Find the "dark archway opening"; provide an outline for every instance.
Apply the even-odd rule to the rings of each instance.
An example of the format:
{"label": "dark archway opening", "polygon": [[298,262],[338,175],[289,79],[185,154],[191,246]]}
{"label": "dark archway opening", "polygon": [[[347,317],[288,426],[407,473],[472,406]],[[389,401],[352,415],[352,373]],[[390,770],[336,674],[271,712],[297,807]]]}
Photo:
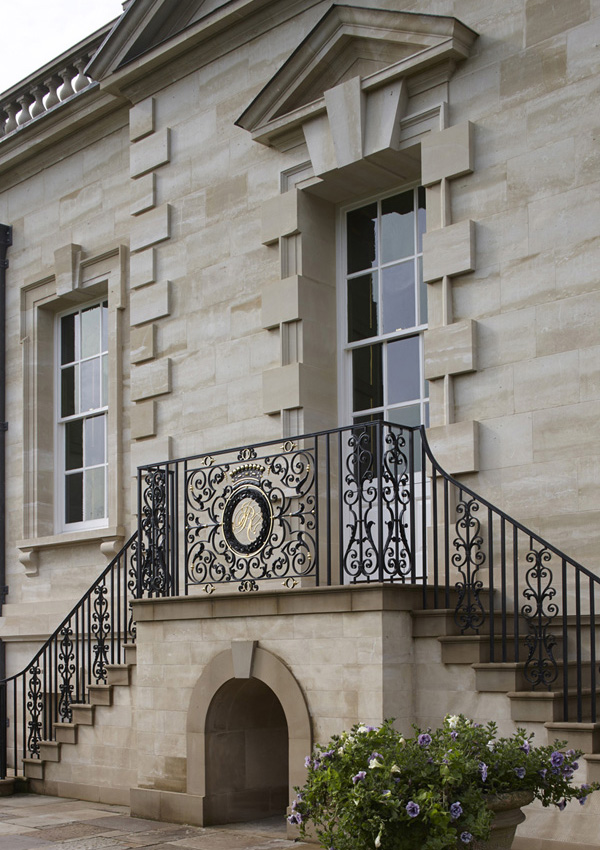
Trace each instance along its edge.
{"label": "dark archway opening", "polygon": [[206,751],[206,794],[204,804],[205,824],[242,822],[285,813],[289,795],[288,782],[288,728],[283,708],[273,691],[259,679],[230,679],[216,693],[208,710],[205,733]]}

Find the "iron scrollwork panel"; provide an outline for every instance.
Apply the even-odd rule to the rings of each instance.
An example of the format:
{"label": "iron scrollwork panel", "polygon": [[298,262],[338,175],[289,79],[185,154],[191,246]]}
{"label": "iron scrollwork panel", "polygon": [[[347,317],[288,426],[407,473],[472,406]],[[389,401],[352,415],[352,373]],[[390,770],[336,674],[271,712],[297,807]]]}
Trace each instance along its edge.
{"label": "iron scrollwork panel", "polygon": [[30,758],[40,758],[40,746],[43,736],[43,726],[45,705],[44,700],[43,677],[42,669],[38,658],[29,668],[27,673],[26,707],[29,718],[27,722],[27,742],[26,747]]}
{"label": "iron scrollwork panel", "polygon": [[458,518],[455,526],[456,536],[453,544],[456,551],[452,556],[452,563],[462,577],[455,584],[458,595],[454,618],[462,633],[469,630],[477,632],[485,623],[485,612],[480,596],[484,585],[479,576],[479,571],[486,559],[482,546],[481,524],[477,515],[480,505],[475,499],[462,498],[455,507]]}
{"label": "iron scrollwork panel", "polygon": [[549,565],[551,561],[551,553],[546,549],[536,550],[532,548],[525,558],[531,566],[527,569],[525,577],[526,586],[522,594],[527,601],[521,608],[521,613],[527,623],[528,633],[525,642],[528,649],[528,656],[525,663],[524,674],[534,689],[539,686],[550,688],[558,676],[558,666],[553,654],[557,639],[549,630],[553,621],[559,613],[558,605],[553,601],[557,592],[553,585],[553,573]]}
{"label": "iron scrollwork panel", "polygon": [[410,487],[407,438],[402,430],[385,427],[376,430],[364,428],[356,429],[349,433],[344,454],[343,518],[344,532],[343,571],[346,579],[352,583],[364,581],[406,581],[413,565],[414,548],[411,544],[409,532],[409,516],[414,507],[414,496]]}
{"label": "iron scrollwork panel", "polygon": [[236,583],[241,592],[257,590],[259,580],[296,578],[313,574],[316,567],[315,467],[312,450],[299,448],[289,442],[277,453],[259,457],[255,449],[243,449],[234,461],[214,462],[212,458],[205,458],[202,465],[186,472],[186,578],[188,585],[203,585],[209,593],[214,584],[225,582]]}
{"label": "iron scrollwork panel", "polygon": [[73,678],[76,671],[74,645],[72,637],[74,631],[69,625],[65,625],[60,632],[60,639],[58,657],[59,691],[58,710],[58,717],[60,722],[71,722],[72,718],[72,708],[74,687],[73,682]]}
{"label": "iron scrollwork panel", "polygon": [[162,596],[167,594],[170,583],[168,567],[167,539],[169,522],[168,509],[168,491],[169,475],[165,469],[158,467],[147,470],[143,475],[142,501],[140,513],[140,525],[141,533],[136,554],[139,570],[139,595]]}

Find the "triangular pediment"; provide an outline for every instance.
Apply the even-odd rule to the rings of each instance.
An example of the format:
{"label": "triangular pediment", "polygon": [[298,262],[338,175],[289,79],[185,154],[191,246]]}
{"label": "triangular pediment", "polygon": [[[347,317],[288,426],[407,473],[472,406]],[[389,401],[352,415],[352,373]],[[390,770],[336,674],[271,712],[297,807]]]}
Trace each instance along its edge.
{"label": "triangular pediment", "polygon": [[123,14],[87,68],[93,79],[100,80],[116,69],[141,56],[167,41],[222,7],[228,5],[229,0],[132,0],[126,8]]}
{"label": "triangular pediment", "polygon": [[476,37],[475,33],[455,18],[334,4],[306,37],[235,123],[252,132],[255,138],[264,142],[267,138],[261,130],[275,129],[285,123],[285,117],[305,113],[311,105],[318,109],[326,91],[355,77],[359,77],[366,87],[375,87],[385,80],[406,76],[444,62],[455,62],[468,56],[470,46]]}

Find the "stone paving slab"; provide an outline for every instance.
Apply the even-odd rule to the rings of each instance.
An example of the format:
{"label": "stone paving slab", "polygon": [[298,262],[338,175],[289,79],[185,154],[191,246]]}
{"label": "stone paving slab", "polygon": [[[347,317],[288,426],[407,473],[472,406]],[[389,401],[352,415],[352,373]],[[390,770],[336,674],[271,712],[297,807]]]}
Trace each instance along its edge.
{"label": "stone paving slab", "polygon": [[232,824],[205,828],[132,818],[127,807],[29,794],[18,794],[11,797],[0,797],[0,850],[142,850],[146,847],[150,850],[315,850],[315,845],[287,840],[285,834],[285,824],[282,817],[244,824]]}

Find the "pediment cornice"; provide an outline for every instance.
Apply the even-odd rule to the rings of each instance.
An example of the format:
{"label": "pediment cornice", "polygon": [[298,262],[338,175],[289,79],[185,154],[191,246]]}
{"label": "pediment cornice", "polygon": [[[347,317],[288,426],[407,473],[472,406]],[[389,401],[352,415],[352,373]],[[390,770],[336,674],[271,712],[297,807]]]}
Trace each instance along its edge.
{"label": "pediment cornice", "polygon": [[449,80],[457,62],[467,58],[477,34],[455,18],[341,5],[333,5],[237,120],[236,124],[250,132],[255,140],[270,145],[276,143],[277,138],[292,131],[327,110],[326,93],[355,79],[359,81],[360,89],[365,95],[390,84],[404,82],[404,98],[418,90]]}

